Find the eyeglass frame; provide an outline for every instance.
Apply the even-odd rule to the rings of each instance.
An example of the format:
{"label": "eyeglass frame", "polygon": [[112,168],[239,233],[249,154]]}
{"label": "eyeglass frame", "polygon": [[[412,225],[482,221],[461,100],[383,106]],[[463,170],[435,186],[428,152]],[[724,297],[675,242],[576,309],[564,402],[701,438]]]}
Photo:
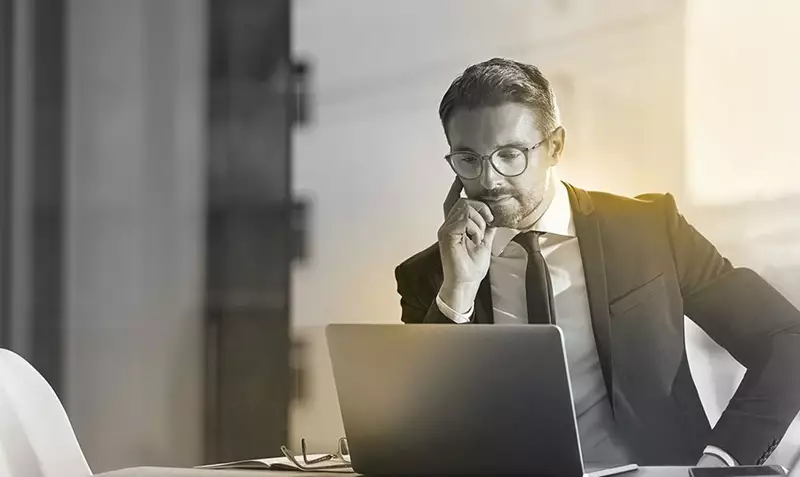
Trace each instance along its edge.
{"label": "eyeglass frame", "polygon": [[[337,442],[337,451],[332,454],[326,454],[317,458],[309,459],[307,455],[305,438],[301,438],[301,447],[303,462],[302,464],[296,455],[286,446],[281,446],[281,450],[285,457],[301,470],[318,470],[322,471],[326,470],[352,468],[349,458],[349,448],[346,437],[340,437]],[[322,466],[316,465],[326,461],[331,461],[332,459],[334,462]]]}
{"label": "eyeglass frame", "polygon": [[[517,177],[523,174],[527,169],[529,165],[529,154],[550,139],[556,130],[554,130],[539,142],[527,148],[520,147],[511,145],[507,146],[501,146],[488,155],[481,155],[473,151],[455,151],[446,155],[445,159],[448,163],[453,171],[461,178],[468,180],[473,180],[479,178],[484,172],[484,163],[488,161],[492,168],[500,175],[508,178]],[[515,149],[523,154],[525,158],[525,165],[521,171],[517,174],[509,175],[502,173],[493,162],[492,157],[499,151],[504,149]],[[458,173],[452,161],[452,156],[457,154],[468,154],[477,157],[480,161],[480,170],[476,177],[465,177]]]}

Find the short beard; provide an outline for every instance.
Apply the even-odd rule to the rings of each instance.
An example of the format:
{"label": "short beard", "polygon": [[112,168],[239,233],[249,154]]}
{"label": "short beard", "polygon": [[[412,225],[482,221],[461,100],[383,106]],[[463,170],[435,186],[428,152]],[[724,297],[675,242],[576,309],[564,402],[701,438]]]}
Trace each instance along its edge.
{"label": "short beard", "polygon": [[542,202],[543,198],[537,194],[518,194],[513,197],[517,203],[517,207],[513,210],[499,211],[492,210],[494,218],[491,224],[494,227],[498,227],[518,229],[521,223],[533,213]]}

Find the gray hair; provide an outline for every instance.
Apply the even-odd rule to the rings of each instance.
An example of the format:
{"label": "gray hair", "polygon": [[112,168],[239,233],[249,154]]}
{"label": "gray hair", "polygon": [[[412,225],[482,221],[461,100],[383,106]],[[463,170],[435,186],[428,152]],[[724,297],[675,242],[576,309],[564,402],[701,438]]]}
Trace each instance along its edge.
{"label": "gray hair", "polygon": [[505,103],[518,103],[531,107],[538,119],[538,126],[543,134],[548,134],[560,125],[560,117],[555,95],[549,82],[537,67],[502,58],[495,58],[470,66],[454,80],[442,98],[439,109],[439,115],[444,128],[455,110],[460,108],[471,109],[482,107],[498,106]]}

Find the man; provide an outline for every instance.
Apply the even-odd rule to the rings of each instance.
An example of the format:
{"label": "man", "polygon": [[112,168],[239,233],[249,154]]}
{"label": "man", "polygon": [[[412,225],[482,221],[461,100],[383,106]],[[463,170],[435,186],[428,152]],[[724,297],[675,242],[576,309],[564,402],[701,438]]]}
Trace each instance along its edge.
{"label": "man", "polygon": [[[643,465],[689,465],[712,466],[760,464],[772,453],[800,408],[800,312],[753,271],[734,267],[678,213],[673,196],[656,194],[630,198],[583,190],[557,180],[554,170],[564,150],[565,138],[551,85],[536,67],[502,59],[493,59],[467,68],[452,84],[441,101],[440,116],[451,151],[446,158],[457,175],[444,206],[446,218],[438,233],[438,242],[397,266],[396,276],[404,323],[556,323],[563,329],[585,462],[606,466],[633,462]],[[713,431],[710,427],[688,368],[684,339],[684,313],[749,370]],[[513,372],[514,362],[498,372]]]}

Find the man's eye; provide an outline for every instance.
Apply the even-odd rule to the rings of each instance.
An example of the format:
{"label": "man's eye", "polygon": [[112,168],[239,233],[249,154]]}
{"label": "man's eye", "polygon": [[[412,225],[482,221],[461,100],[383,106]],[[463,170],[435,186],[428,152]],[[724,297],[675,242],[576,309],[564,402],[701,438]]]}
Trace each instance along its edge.
{"label": "man's eye", "polygon": [[505,160],[512,160],[520,158],[523,154],[521,152],[515,149],[509,149],[505,150],[498,151],[497,155],[500,159]]}

